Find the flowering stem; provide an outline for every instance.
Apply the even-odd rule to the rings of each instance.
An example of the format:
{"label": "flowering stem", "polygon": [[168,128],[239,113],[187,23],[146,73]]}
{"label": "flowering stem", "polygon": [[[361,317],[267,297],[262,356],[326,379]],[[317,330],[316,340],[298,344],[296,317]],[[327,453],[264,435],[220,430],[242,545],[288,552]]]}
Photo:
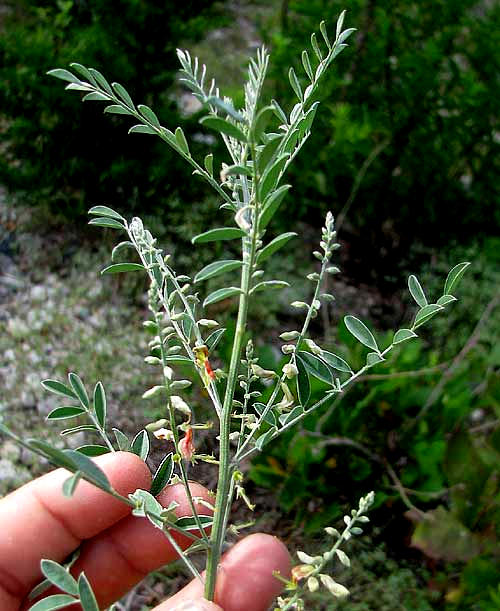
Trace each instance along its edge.
{"label": "flowering stem", "polygon": [[[167,364],[164,344],[160,340],[160,349],[162,364],[164,383],[168,394],[167,403],[167,407],[169,415],[171,429],[173,434],[175,450],[178,455],[180,455],[179,446],[179,434],[175,420],[175,411],[171,401],[169,387],[170,381],[165,371]],[[182,479],[191,510],[197,526],[204,541],[209,545],[209,540],[201,523],[192,495],[189,484],[186,470],[182,460],[179,460],[179,466]],[[155,311],[155,321],[160,331],[161,328],[161,317],[159,313]]]}
{"label": "flowering stem", "polygon": [[[216,575],[222,548],[228,516],[227,507],[231,500],[229,492],[234,466],[231,462],[230,451],[230,428],[234,394],[238,375],[240,360],[247,320],[252,273],[256,255],[259,226],[259,208],[258,203],[255,199],[251,236],[242,238],[243,266],[240,286],[241,290],[236,328],[233,343],[229,371],[220,422],[220,440],[219,473],[213,525],[211,535],[211,547],[208,551],[205,587],[205,596],[209,601],[214,599]],[[253,193],[257,194],[257,184],[258,180],[254,163],[253,188]],[[251,197],[250,193],[246,192],[245,197],[245,205],[250,205]],[[256,153],[252,148],[253,159]]]}

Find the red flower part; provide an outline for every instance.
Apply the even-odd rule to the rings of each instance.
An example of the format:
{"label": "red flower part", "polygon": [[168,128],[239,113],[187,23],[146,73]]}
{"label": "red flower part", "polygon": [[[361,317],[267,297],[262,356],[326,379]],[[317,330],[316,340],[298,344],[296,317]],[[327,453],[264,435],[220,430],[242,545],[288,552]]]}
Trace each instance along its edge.
{"label": "red flower part", "polygon": [[215,379],[215,374],[211,367],[208,357],[205,361],[204,366],[205,364],[205,370],[210,379],[213,380]]}
{"label": "red flower part", "polygon": [[182,457],[187,460],[191,460],[195,451],[195,447],[193,443],[193,431],[191,427],[189,427],[183,439],[180,440],[179,445],[179,451]]}

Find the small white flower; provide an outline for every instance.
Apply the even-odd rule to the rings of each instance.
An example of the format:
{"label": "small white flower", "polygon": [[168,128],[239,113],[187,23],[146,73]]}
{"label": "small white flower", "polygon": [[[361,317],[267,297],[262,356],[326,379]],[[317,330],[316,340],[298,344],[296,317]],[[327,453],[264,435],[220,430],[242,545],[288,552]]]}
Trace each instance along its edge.
{"label": "small white flower", "polygon": [[291,363],[288,363],[284,365],[282,370],[285,375],[288,379],[292,379],[298,375],[298,371],[297,366]]}
{"label": "small white flower", "polygon": [[174,395],[170,397],[170,398],[173,408],[190,417],[191,415],[191,410],[185,401],[179,396]]}
{"label": "small white flower", "polygon": [[330,592],[334,596],[338,598],[346,598],[349,594],[349,590],[344,586],[336,582],[329,575],[321,574],[319,576],[323,584]]}

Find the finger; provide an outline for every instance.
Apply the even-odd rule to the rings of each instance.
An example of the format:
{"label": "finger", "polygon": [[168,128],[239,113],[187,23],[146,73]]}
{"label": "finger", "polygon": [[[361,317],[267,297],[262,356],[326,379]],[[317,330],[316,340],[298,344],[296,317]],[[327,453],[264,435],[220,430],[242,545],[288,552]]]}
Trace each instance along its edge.
{"label": "finger", "polygon": [[[272,575],[276,570],[285,578],[289,577],[290,571],[290,559],[287,549],[277,538],[264,534],[255,534],[247,537],[238,543],[223,556],[218,572],[216,586],[215,601],[225,611],[266,611],[274,599],[282,591],[282,583]],[[154,611],[176,611],[180,604],[197,600],[203,596],[203,586],[199,580],[194,580],[182,590],[167,601],[155,607]]]}
{"label": "finger", "polygon": [[[195,600],[190,600],[186,601],[175,607],[172,611],[223,611],[221,607],[204,599],[199,599]],[[155,607],[157,611],[160,607]]]}
{"label": "finger", "polygon": [[[0,610],[17,609],[21,600],[40,576],[40,558],[48,558],[61,561],[77,548],[82,540],[90,538],[117,522],[130,512],[130,508],[87,482],[81,481],[72,499],[64,497],[61,491],[62,484],[70,475],[64,469],[58,469],[26,485],[0,501]],[[113,488],[125,497],[137,488],[149,488],[150,474],[146,464],[133,454],[118,452],[99,457],[95,461],[105,472]]]}
{"label": "finger", "polygon": [[[79,557],[71,572],[76,575],[84,571],[93,587],[100,605],[104,607],[117,600],[152,571],[178,558],[177,553],[163,533],[143,517],[128,516],[90,541],[84,543]],[[168,506],[173,500],[180,504],[176,510],[177,517],[192,515],[192,511],[182,483],[167,487],[157,498],[163,506]],[[192,482],[190,488],[193,497],[211,501],[210,493],[200,484]],[[184,549],[194,542],[188,537],[172,532],[174,539]],[[198,512],[205,515],[211,514],[210,510],[195,501]]]}

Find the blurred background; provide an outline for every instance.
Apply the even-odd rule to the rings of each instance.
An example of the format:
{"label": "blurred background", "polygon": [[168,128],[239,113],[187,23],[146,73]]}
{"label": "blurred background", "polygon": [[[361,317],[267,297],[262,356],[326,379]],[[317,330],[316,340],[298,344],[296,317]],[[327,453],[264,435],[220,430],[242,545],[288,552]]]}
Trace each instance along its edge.
{"label": "blurred background", "polygon": [[[270,262],[275,272],[292,285],[278,297],[263,297],[253,305],[251,334],[264,367],[280,367],[280,351],[269,342],[296,322],[289,302],[309,297],[305,275],[310,272],[321,225],[328,209],[336,215],[341,245],[338,262],[343,272],[329,282],[337,301],[317,318],[313,333],[320,344],[362,365],[364,355],[341,323],[346,312],[360,316],[389,343],[392,331],[414,314],[406,286],[407,274],[416,273],[428,295],[439,296],[448,270],[459,261],[473,262],[458,290],[459,302],[429,324],[418,341],[403,345],[394,357],[363,377],[343,395],[246,466],[247,491],[259,507],[254,515],[235,505],[236,519],[281,536],[292,550],[322,548],[323,526],[335,524],[360,495],[376,490],[376,505],[367,534],[351,544],[352,568],[338,577],[353,593],[345,604],[311,594],[310,609],[389,610],[500,610],[500,458],[499,307],[500,213],[498,184],[500,72],[500,5],[492,0],[343,0],[193,1],[15,0],[0,3],[0,410],[19,433],[57,438],[57,427],[42,420],[55,403],[43,394],[39,381],[77,371],[90,385],[100,378],[108,389],[117,425],[133,433],[161,412],[161,405],[142,401],[140,394],[156,380],[143,361],[148,345],[140,324],[147,317],[144,280],[133,277],[99,278],[116,236],[86,226],[86,209],[103,203],[128,216],[139,213],[173,258],[177,271],[193,274],[215,255],[192,247],[190,237],[217,224],[218,201],[162,141],[127,134],[128,122],[119,116],[104,116],[98,104],[85,104],[44,73],[74,61],[96,68],[126,86],[135,100],[152,106],[165,127],[183,126],[195,157],[213,151],[217,165],[226,160],[223,148],[197,123],[202,113],[176,79],[178,46],[200,56],[224,93],[241,105],[248,56],[264,43],[272,52],[266,95],[290,109],[293,100],[287,77],[289,65],[301,73],[300,54],[323,18],[331,28],[341,10],[347,7],[346,25],[358,29],[322,84],[315,129],[290,174],[292,190],[269,232],[298,231],[295,245]],[[0,447],[0,490],[3,494],[48,468],[4,440]],[[182,567],[157,572],[123,602],[124,609],[148,609],[184,580]],[[227,299],[208,312],[230,330],[236,304]],[[215,365],[227,363],[231,335],[219,347]],[[196,476],[214,486],[213,472],[201,470]],[[232,252],[221,243],[214,254],[220,259]],[[192,398],[202,412],[207,401],[194,393]]]}

